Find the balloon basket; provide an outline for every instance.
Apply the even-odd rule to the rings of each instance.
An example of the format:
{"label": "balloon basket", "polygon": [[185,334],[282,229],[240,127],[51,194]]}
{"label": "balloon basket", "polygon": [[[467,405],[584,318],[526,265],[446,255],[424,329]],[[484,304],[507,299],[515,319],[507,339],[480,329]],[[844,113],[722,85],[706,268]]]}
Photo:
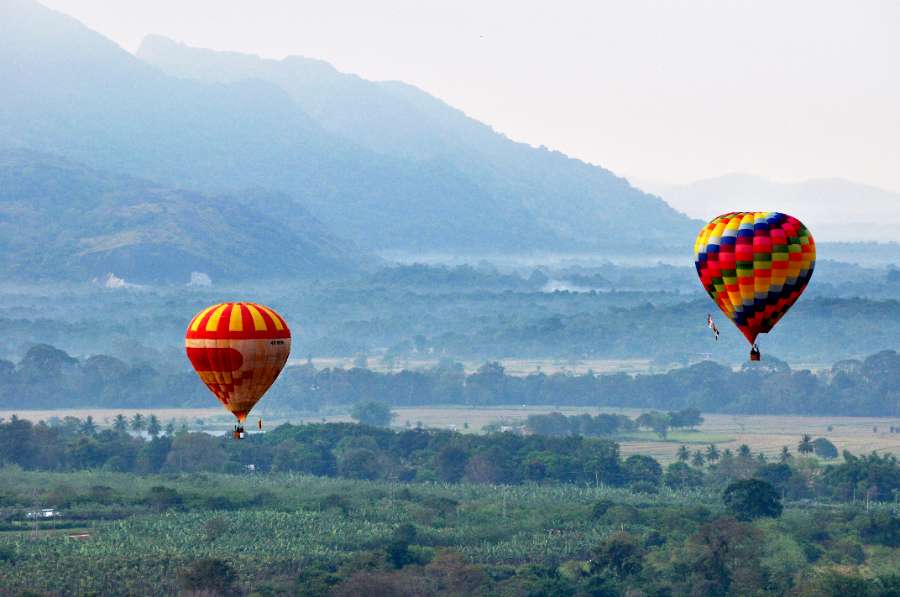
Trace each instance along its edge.
{"label": "balloon basket", "polygon": [[750,361],[760,361],[761,359],[761,354],[757,351],[751,351],[750,356]]}
{"label": "balloon basket", "polygon": [[244,430],[241,426],[233,431],[233,439],[237,440],[244,439],[246,435]]}

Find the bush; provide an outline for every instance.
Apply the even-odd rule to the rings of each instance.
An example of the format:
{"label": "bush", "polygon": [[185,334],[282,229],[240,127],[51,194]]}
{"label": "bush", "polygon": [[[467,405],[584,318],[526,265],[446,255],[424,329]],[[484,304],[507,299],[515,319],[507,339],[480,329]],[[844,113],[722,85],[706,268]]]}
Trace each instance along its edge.
{"label": "bush", "polygon": [[387,427],[395,416],[388,405],[382,402],[375,401],[359,402],[353,406],[351,413],[352,418],[362,424],[377,427]]}
{"label": "bush", "polygon": [[635,492],[644,494],[653,495],[658,494],[659,490],[658,485],[645,481],[639,481],[631,484],[630,489]]}
{"label": "bush", "polygon": [[838,457],[838,451],[834,444],[824,437],[820,437],[813,441],[813,445],[814,453],[818,456],[825,459],[833,459]]}
{"label": "bush", "polygon": [[607,512],[614,504],[611,500],[604,498],[599,500],[593,505],[592,510],[592,519],[597,520],[603,517]]}
{"label": "bush", "polygon": [[181,507],[183,500],[180,494],[174,489],[163,486],[155,486],[150,489],[146,498],[146,501],[149,506],[158,511]]}
{"label": "bush", "polygon": [[738,520],[747,521],[762,517],[779,517],[783,509],[778,494],[770,483],[756,479],[749,479],[734,482],[727,487],[723,494],[723,501],[726,507]]}
{"label": "bush", "polygon": [[205,592],[225,596],[237,594],[235,586],[237,575],[230,565],[222,559],[209,558],[196,561],[178,572],[178,582],[184,591],[195,592]]}

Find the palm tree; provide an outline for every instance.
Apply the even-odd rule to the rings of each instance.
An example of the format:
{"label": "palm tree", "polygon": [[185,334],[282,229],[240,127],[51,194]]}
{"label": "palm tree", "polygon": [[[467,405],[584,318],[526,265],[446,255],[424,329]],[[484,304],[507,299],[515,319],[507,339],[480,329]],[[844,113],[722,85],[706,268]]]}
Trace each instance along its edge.
{"label": "palm tree", "polygon": [[761,452],[757,454],[757,461],[761,464],[766,464],[768,459],[766,455],[762,452]]}
{"label": "palm tree", "polygon": [[81,425],[81,433],[88,435],[93,435],[97,432],[97,427],[94,421],[92,416],[88,415]]}
{"label": "palm tree", "polygon": [[127,420],[124,415],[118,414],[115,418],[113,426],[114,430],[121,432],[126,432],[128,428],[128,424]]}
{"label": "palm tree", "polygon": [[683,462],[687,462],[690,457],[690,452],[686,446],[682,444],[677,452],[677,457],[679,461]]}
{"label": "palm tree", "polygon": [[811,453],[815,450],[812,441],[811,436],[807,434],[804,434],[801,439],[798,445],[798,451],[802,454],[806,455]]}
{"label": "palm tree", "polygon": [[161,426],[158,419],[155,414],[151,414],[149,418],[147,426],[147,430],[150,436],[155,438],[160,434],[161,430]]}
{"label": "palm tree", "polygon": [[787,446],[783,446],[782,450],[780,454],[779,459],[780,463],[784,464],[791,460],[792,456]]}
{"label": "palm tree", "polygon": [[751,449],[746,444],[742,444],[739,448],[738,454],[740,458],[745,459],[749,459],[752,455]]}
{"label": "palm tree", "polygon": [[131,429],[139,433],[145,428],[145,422],[144,417],[140,413],[136,413],[131,420]]}
{"label": "palm tree", "polygon": [[691,462],[694,466],[701,467],[705,464],[705,458],[703,453],[699,449],[694,452],[692,457]]}
{"label": "palm tree", "polygon": [[720,458],[720,454],[717,448],[714,444],[711,444],[707,447],[705,456],[707,461],[711,463],[716,462]]}
{"label": "palm tree", "polygon": [[174,419],[170,419],[166,424],[164,429],[164,433],[168,436],[174,435],[175,431],[175,423]]}

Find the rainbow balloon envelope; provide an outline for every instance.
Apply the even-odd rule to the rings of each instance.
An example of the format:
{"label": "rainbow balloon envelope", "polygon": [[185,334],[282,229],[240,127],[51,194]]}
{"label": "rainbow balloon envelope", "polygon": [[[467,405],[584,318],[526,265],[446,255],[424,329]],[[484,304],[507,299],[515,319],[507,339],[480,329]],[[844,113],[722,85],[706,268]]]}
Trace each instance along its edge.
{"label": "rainbow balloon envelope", "polygon": [[740,330],[754,347],[759,334],[769,332],[799,298],[812,276],[816,255],[815,243],[808,229],[797,218],[778,212],[731,212],[715,218],[702,229],[696,240],[694,251],[696,270],[705,289],[719,308]]}

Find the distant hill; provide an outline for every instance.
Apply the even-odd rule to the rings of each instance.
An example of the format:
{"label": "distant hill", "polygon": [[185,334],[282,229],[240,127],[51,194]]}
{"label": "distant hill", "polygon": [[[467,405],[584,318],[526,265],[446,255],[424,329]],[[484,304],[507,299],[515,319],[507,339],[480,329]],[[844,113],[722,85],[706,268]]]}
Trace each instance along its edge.
{"label": "distant hill", "polygon": [[[281,277],[328,277],[354,270],[369,259],[350,243],[336,239],[310,214],[296,210],[289,224],[272,215],[252,209],[230,196],[208,196],[130,177],[95,170],[68,160],[28,150],[0,150],[0,274],[6,280],[86,280],[112,273],[129,282],[188,282],[191,272],[203,272],[216,282]],[[281,199],[271,196],[264,200],[275,202]]]}
{"label": "distant hill", "polygon": [[264,193],[265,202],[247,205],[263,211],[277,211],[289,219],[295,207],[305,207],[337,235],[373,250],[481,252],[508,252],[601,249],[613,251],[657,250],[684,244],[684,236],[692,237],[697,225],[656,198],[642,193],[608,171],[553,152],[515,143],[421,91],[399,83],[373,83],[337,72],[324,63],[295,57],[276,63],[226,54],[226,63],[262,65],[257,73],[250,67],[218,78],[174,68],[178,61],[166,52],[194,52],[165,42],[144,45],[142,61],[74,20],[28,0],[3,0],[4,17],[0,26],[0,145],[29,148],[67,157],[91,167],[212,193],[237,192],[251,187],[278,194]]}
{"label": "distant hill", "polygon": [[345,139],[383,155],[414,161],[419,169],[435,162],[451,164],[482,190],[513,210],[525,210],[544,228],[569,245],[608,247],[622,241],[635,243],[645,235],[651,240],[679,244],[683,232],[692,237],[697,226],[658,199],[633,189],[627,181],[602,168],[567,157],[561,153],[517,143],[414,86],[396,81],[375,82],[340,72],[324,61],[295,56],[279,61],[248,55],[191,48],[160,36],[148,36],[136,55],[170,74],[211,83],[232,84],[253,79],[269,82],[284,90],[321,127]]}
{"label": "distant hill", "polygon": [[797,183],[778,183],[756,176],[744,174],[730,174],[682,185],[638,184],[643,188],[659,195],[671,205],[692,217],[708,220],[720,213],[756,209],[784,211],[797,217],[809,227],[818,241],[827,242],[900,241],[900,194],[838,178],[809,180]]}

